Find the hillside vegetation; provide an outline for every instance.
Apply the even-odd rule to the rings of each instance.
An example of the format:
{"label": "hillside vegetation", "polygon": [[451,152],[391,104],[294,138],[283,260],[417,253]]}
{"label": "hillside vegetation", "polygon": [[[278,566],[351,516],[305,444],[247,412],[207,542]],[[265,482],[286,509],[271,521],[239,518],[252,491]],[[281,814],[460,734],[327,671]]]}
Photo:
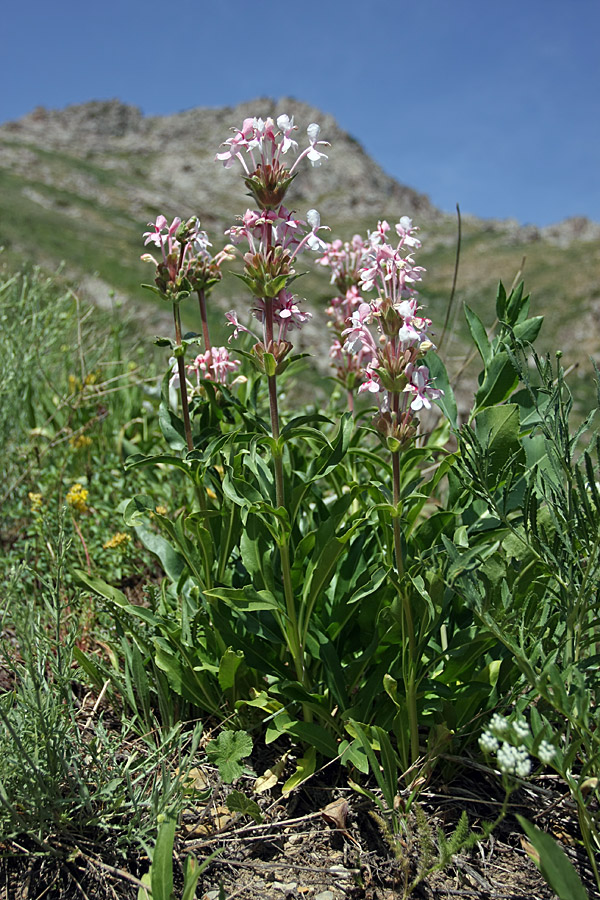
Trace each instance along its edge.
{"label": "hillside vegetation", "polygon": [[[93,102],[56,111],[39,108],[21,120],[0,126],[0,189],[3,211],[0,221],[0,242],[7,260],[20,264],[25,260],[54,269],[62,262],[83,298],[110,307],[109,290],[127,302],[156,303],[139,285],[148,279],[148,269],[139,260],[144,226],[160,212],[168,216],[197,214],[217,250],[227,241],[223,233],[243,210],[232,198],[231,177],[213,157],[230,129],[249,115],[277,115],[284,111],[302,122],[319,121],[323,137],[331,142],[326,165],[308,172],[294,187],[294,204],[302,216],[308,207],[318,208],[333,237],[345,238],[374,229],[379,218],[394,220],[407,214],[420,226],[423,245],[419,261],[428,269],[421,294],[430,316],[438,322],[444,317],[453,278],[457,238],[457,219],[434,208],[426,196],[388,177],[351,136],[341,130],[332,117],[299,102],[285,98],[276,102],[263,99],[224,109],[198,108],[167,117],[144,117],[139,110],[116,101]],[[598,353],[598,329],[600,325],[600,225],[578,218],[545,228],[464,216],[456,308],[466,302],[484,321],[499,278],[508,286],[521,270],[533,297],[533,309],[546,317],[539,348],[552,351],[561,346],[567,366]],[[297,291],[310,298],[314,319],[305,339],[318,354],[325,349],[319,303],[330,295],[327,272],[311,265]],[[212,318],[216,329],[222,321],[221,315],[241,293],[237,280],[226,276],[213,302]],[[457,339],[447,352],[463,359],[464,317],[456,315]],[[193,310],[182,310],[190,328],[198,325]]]}

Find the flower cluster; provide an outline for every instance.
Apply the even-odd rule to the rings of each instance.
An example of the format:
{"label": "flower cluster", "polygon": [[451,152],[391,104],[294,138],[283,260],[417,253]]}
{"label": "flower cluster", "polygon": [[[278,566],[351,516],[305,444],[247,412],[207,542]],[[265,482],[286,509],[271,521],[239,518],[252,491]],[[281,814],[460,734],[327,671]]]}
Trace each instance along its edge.
{"label": "flower cluster", "polygon": [[347,348],[344,333],[348,323],[362,301],[360,290],[360,269],[370,244],[356,233],[350,242],[343,242],[338,239],[326,245],[324,254],[317,260],[318,264],[328,267],[331,271],[331,282],[339,292],[331,301],[326,313],[329,318],[328,324],[334,333],[329,354],[337,376],[349,392],[349,400],[352,404],[352,392],[357,381],[362,379],[361,373],[371,358],[371,354],[361,347],[356,353]]}
{"label": "flower cluster", "polygon": [[207,293],[222,277],[221,267],[224,262],[233,258],[235,249],[229,244],[213,257],[208,248],[212,246],[205,231],[201,230],[199,221],[195,216],[184,223],[179,217],[175,217],[170,224],[164,215],[160,214],[155,221],[148,223],[150,231],[144,233],[145,245],[152,244],[161,251],[161,258],[157,260],[151,253],[142,254],[142,260],[153,263],[156,267],[155,284],[160,295],[175,302],[179,302],[194,291]]}
{"label": "flower cluster", "polygon": [[69,506],[78,512],[83,513],[87,512],[88,508],[87,504],[88,490],[84,488],[80,483],[75,483],[69,490],[66,495],[66,501]]}
{"label": "flower cluster", "polygon": [[[244,273],[240,276],[254,298],[252,314],[262,324],[262,334],[258,335],[240,323],[236,311],[229,311],[227,318],[233,330],[230,340],[242,331],[251,334],[256,341],[253,352],[254,363],[261,370],[273,374],[283,370],[284,360],[293,346],[288,339],[290,331],[298,329],[310,318],[310,314],[300,310],[299,301],[289,290],[288,285],[296,275],[294,264],[298,255],[306,249],[321,252],[327,247],[317,233],[323,230],[318,210],[308,209],[305,220],[298,217],[283,204],[284,196],[295,175],[298,164],[305,157],[314,165],[319,165],[326,156],[318,147],[327,143],[319,140],[320,127],[314,123],[308,126],[309,146],[299,154],[290,169],[284,167],[283,158],[290,150],[297,153],[298,145],[293,135],[297,128],[290,116],[282,115],[276,119],[247,118],[224,145],[227,149],[215,156],[228,168],[239,160],[245,173],[244,180],[259,209],[248,209],[226,233],[234,244],[246,243],[248,248],[244,255]],[[267,353],[273,362],[265,362]]]}
{"label": "flower cluster", "polygon": [[128,533],[117,532],[108,540],[103,545],[103,549],[116,549],[120,547],[124,549],[126,545],[131,542],[131,537]]}
{"label": "flower cluster", "polygon": [[[410,218],[403,216],[394,227],[396,238],[392,244],[388,236],[392,226],[382,220],[365,241],[357,234],[350,244],[331,243],[319,262],[332,268],[332,281],[341,292],[333,301],[330,313],[336,335],[331,353],[338,365],[339,374],[358,372],[362,381],[358,392],[367,391],[379,397],[381,414],[376,418],[376,427],[387,440],[391,449],[404,448],[414,438],[418,423],[414,416],[422,409],[429,409],[442,392],[431,385],[428,368],[419,362],[434,345],[426,334],[432,322],[419,314],[416,284],[421,280],[424,269],[415,265],[412,253],[421,246]],[[377,296],[368,302],[362,294],[376,291]]]}
{"label": "flower cluster", "polygon": [[[227,384],[230,373],[239,368],[241,362],[230,358],[229,350],[225,347],[213,347],[197,355],[193,362],[186,366],[187,377],[189,378],[188,385],[191,389],[200,388],[202,378],[221,384]],[[178,365],[174,356],[170,361],[172,365],[172,375],[170,381],[170,386],[179,388],[180,383]],[[192,380],[195,379],[195,386]]]}
{"label": "flower cluster", "polygon": [[295,176],[298,163],[306,157],[313,166],[319,166],[327,156],[317,147],[328,146],[327,142],[319,140],[320,126],[312,122],[307,129],[309,146],[302,151],[288,170],[281,159],[291,150],[296,153],[299,145],[292,135],[298,130],[293,119],[284,114],[279,116],[275,122],[269,116],[265,121],[261,118],[246,118],[239,129],[232,129],[235,134],[222,145],[228,149],[216,154],[216,159],[222,161],[226,168],[231,167],[237,159],[245,172],[245,182],[261,209],[277,209],[281,206],[286,191]]}
{"label": "flower cluster", "polygon": [[87,448],[91,446],[93,442],[91,438],[87,435],[82,433],[73,436],[69,438],[69,444],[73,450],[79,450]]}
{"label": "flower cluster", "polygon": [[[529,726],[525,719],[519,717],[511,719],[494,714],[491,719],[487,729],[483,732],[479,740],[480,748],[487,754],[496,754],[496,758],[499,769],[504,774],[523,778],[530,774],[532,767],[531,761],[526,745],[531,744],[535,747]],[[556,751],[554,746],[548,741],[543,738],[537,747],[537,756],[542,764],[549,764],[555,756]]]}
{"label": "flower cluster", "polygon": [[30,502],[30,509],[31,513],[40,513],[43,507],[43,496],[41,493],[33,492],[28,492],[28,498]]}

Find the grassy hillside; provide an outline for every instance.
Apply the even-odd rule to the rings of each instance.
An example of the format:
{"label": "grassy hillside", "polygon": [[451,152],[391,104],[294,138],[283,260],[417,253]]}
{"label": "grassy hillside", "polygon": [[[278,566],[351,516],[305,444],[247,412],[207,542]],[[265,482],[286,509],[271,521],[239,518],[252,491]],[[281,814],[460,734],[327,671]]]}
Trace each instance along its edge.
{"label": "grassy hillside", "polygon": [[[109,306],[109,291],[128,303],[140,304],[143,320],[156,331],[156,315],[166,311],[152,294],[139,286],[150,278],[150,269],[139,260],[146,223],[162,211],[166,216],[199,214],[217,249],[225,242],[222,232],[248,204],[239,175],[214,163],[214,150],[227,134],[222,120],[234,122],[247,110],[201,111],[144,121],[131,108],[112,103],[83,105],[0,128],[0,192],[4,214],[0,218],[0,240],[6,262],[20,267],[25,261],[55,270],[62,262],[65,275],[83,296]],[[543,230],[522,229],[512,224],[466,218],[463,222],[459,275],[452,319],[454,338],[445,344],[449,367],[462,358],[464,330],[463,303],[470,305],[488,326],[492,324],[495,292],[499,279],[509,286],[520,271],[532,296],[532,310],[546,317],[539,345],[542,350],[563,349],[567,366],[582,363],[582,379],[587,385],[588,357],[599,354],[597,336],[600,319],[600,241],[549,241]],[[428,269],[421,293],[439,337],[452,284],[456,252],[456,220],[433,209],[425,198],[387,178],[368,158],[357,143],[328,122],[332,159],[320,169],[301,173],[290,193],[290,204],[317,205],[333,236],[345,237],[374,228],[379,217],[392,220],[409,213],[422,228],[423,247],[418,261]],[[315,316],[304,347],[322,357],[327,343],[320,313],[330,295],[327,273],[302,259],[308,273],[296,286]],[[222,311],[234,306],[242,313],[246,303],[237,280],[227,275],[213,296],[211,314],[215,329],[222,325]],[[183,309],[184,325],[194,329],[200,324],[194,303]],[[297,104],[306,117],[316,112]],[[118,112],[127,122],[113,123]]]}

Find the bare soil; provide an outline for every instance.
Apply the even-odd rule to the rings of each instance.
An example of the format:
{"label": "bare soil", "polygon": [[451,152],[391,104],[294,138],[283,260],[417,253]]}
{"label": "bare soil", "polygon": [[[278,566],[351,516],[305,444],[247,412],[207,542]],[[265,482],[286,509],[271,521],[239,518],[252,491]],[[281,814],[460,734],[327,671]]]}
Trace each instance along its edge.
{"label": "bare soil", "polygon": [[[201,772],[213,789],[209,804],[192,804],[182,817],[175,844],[175,897],[180,898],[183,885],[182,864],[191,851],[200,863],[216,850],[220,850],[201,876],[196,893],[197,900],[272,900],[394,900],[407,896],[407,886],[415,878],[423,851],[422,827],[417,826],[414,809],[405,817],[403,831],[394,838],[371,802],[355,793],[348,783],[345,770],[330,764],[285,799],[278,788],[256,796],[264,819],[259,825],[246,816],[231,815],[224,804],[231,787],[221,784],[217,771],[202,767]],[[409,895],[417,900],[449,900],[456,897],[485,900],[555,900],[526,851],[526,843],[513,815],[517,811],[551,833],[560,843],[582,877],[591,899],[597,897],[586,856],[581,850],[575,812],[556,778],[549,776],[526,784],[512,795],[510,814],[489,839],[454,857],[444,870],[429,874]],[[141,876],[148,870],[149,860],[142,852],[123,860],[104,839],[73,839],[64,834],[46,837],[47,853],[29,839],[0,841],[0,900],[137,900]],[[464,768],[449,788],[433,781],[422,790],[417,801],[434,836],[440,828],[449,837],[465,809],[472,829],[477,833],[482,821],[494,819],[503,799],[497,777],[481,767],[470,768],[466,759]],[[253,778],[241,779],[234,787],[251,796]]]}

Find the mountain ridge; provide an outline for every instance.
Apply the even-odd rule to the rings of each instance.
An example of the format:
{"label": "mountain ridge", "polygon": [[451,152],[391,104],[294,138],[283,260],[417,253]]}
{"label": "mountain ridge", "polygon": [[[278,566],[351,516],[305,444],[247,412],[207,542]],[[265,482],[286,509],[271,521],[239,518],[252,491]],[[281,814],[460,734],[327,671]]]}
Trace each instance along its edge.
{"label": "mountain ridge", "polygon": [[[358,140],[340,128],[333,116],[294,98],[273,99],[264,97],[241,103],[233,107],[195,107],[167,115],[145,115],[140,108],[117,99],[93,100],[56,109],[40,106],[19,119],[0,124],[0,139],[29,137],[56,149],[68,148],[78,156],[96,155],[112,151],[150,153],[165,152],[165,143],[169,141],[172,148],[167,157],[171,166],[178,151],[187,151],[198,130],[208,131],[215,138],[212,142],[215,154],[231,128],[240,124],[244,117],[256,115],[276,117],[285,112],[306,123],[317,121],[321,125],[323,137],[331,142],[332,169],[337,159],[344,169],[347,202],[336,208],[335,214],[365,214],[365,201],[360,195],[360,188],[369,185],[375,193],[383,192],[406,214],[419,216],[427,223],[452,216],[433,205],[427,194],[398,181],[370,158]],[[469,220],[514,232],[521,232],[525,241],[540,238],[563,244],[573,240],[591,241],[600,239],[600,224],[584,216],[571,216],[550,225],[521,224],[515,219],[484,218],[468,215]],[[308,175],[305,190],[299,195],[304,199],[318,185],[317,194],[324,191],[323,174],[320,170],[321,185]],[[205,162],[207,141],[203,139],[195,155],[195,162]],[[174,188],[187,189],[189,179],[176,174]],[[184,162],[184,174],[197,173],[197,167]],[[325,186],[330,187],[333,178],[325,176]],[[353,153],[347,153],[347,145],[352,145]],[[165,175],[163,166],[159,173]]]}
{"label": "mountain ridge", "polygon": [[[227,170],[214,158],[221,145],[246,116],[295,115],[300,146],[308,123],[315,121],[321,126],[321,137],[331,143],[324,166],[303,166],[289,193],[288,205],[304,218],[309,208],[317,208],[333,237],[347,238],[376,227],[378,218],[394,221],[408,214],[421,229],[423,244],[418,260],[428,271],[420,293],[430,316],[443,321],[455,264],[457,236],[456,216],[438,210],[426,195],[390,177],[330,115],[298,100],[263,98],[224,108],[197,107],[168,116],[144,116],[140,109],[117,100],[98,100],[50,111],[40,107],[18,120],[0,125],[0,243],[5,261],[30,261],[48,268],[65,261],[67,273],[85,296],[109,306],[111,290],[124,301],[134,298],[149,314],[154,300],[138,287],[149,278],[148,268],[140,262],[145,225],[160,213],[169,217],[198,215],[216,249],[226,242],[223,233],[249,205],[239,167]],[[543,351],[562,346],[566,363],[577,364],[585,354],[598,357],[600,321],[600,224],[578,217],[549,226],[521,225],[514,220],[483,219],[463,214],[457,304],[466,303],[489,325],[493,319],[493,298],[500,278],[508,288],[525,263],[526,286],[542,301],[546,322],[541,339]],[[300,288],[316,310],[327,304],[331,291],[325,270],[308,262]],[[238,280],[227,276],[214,294],[215,314],[239,301]],[[325,340],[326,334],[320,312],[306,340]],[[458,316],[456,354],[464,345],[464,322]]]}

